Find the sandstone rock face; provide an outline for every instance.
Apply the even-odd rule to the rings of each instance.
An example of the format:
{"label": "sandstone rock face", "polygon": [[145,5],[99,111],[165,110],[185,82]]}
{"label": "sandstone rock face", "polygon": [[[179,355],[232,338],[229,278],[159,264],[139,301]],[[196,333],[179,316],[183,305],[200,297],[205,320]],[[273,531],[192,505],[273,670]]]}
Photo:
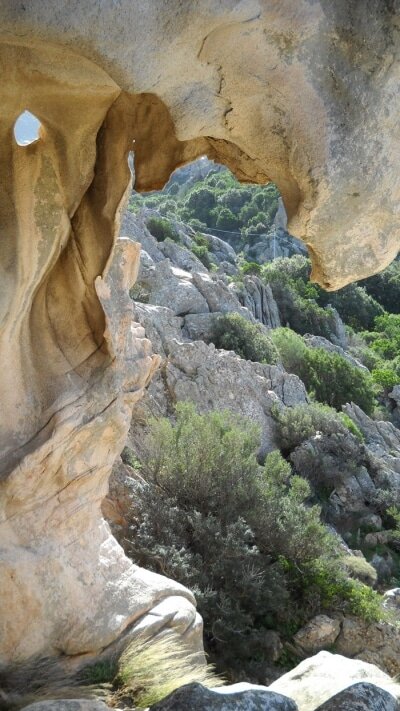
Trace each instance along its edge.
{"label": "sandstone rock face", "polygon": [[385,673],[373,665],[362,661],[348,659],[338,654],[332,654],[328,652],[321,652],[315,656],[308,658],[268,687],[273,691],[287,695],[297,703],[299,711],[314,711],[327,701],[333,697],[354,684],[367,682],[385,691],[397,700],[400,700],[400,686],[396,683]]}
{"label": "sandstone rock face", "polygon": [[[139,95],[146,127],[138,129],[147,135],[136,138],[136,175],[139,188],[159,187],[182,159],[182,147],[172,134],[189,143],[197,155],[204,153],[230,165],[241,178],[258,182],[274,179],[283,194],[291,232],[306,239],[314,264],[314,277],[329,288],[338,287],[386,266],[397,253],[399,244],[398,207],[399,199],[397,119],[398,75],[398,2],[369,1],[367,12],[363,1],[284,0],[277,5],[271,0],[225,0],[221,3],[205,0],[200,13],[196,5],[162,0],[155,5],[144,0],[122,0],[117,6],[89,0],[60,8],[50,0],[34,0],[25,6],[3,2],[0,13],[3,38],[23,38],[36,45],[41,41],[76,52],[101,66],[124,91]],[[90,112],[94,111],[94,101],[90,100]],[[38,117],[46,121],[46,111]]]}
{"label": "sandstone rock face", "polygon": [[[36,656],[93,654],[101,651],[165,599],[182,602],[189,627],[199,630],[192,594],[177,584],[141,570],[127,559],[101,515],[101,501],[107,492],[108,478],[114,459],[122,449],[131,418],[131,412],[158,364],[142,327],[134,319],[133,306],[127,292],[137,276],[140,246],[129,240],[117,240],[121,210],[131,181],[127,160],[132,140],[132,129],[121,130],[127,106],[118,86],[96,65],[61,48],[12,43],[10,38],[0,45],[0,64],[7,91],[2,103],[1,137],[2,169],[0,208],[2,231],[0,305],[1,322],[0,351],[3,367],[0,433],[0,663]],[[15,119],[27,107],[43,121],[39,140],[27,146],[16,145],[12,132]],[[178,606],[170,624],[177,625]]]}
{"label": "sandstone rock face", "polygon": [[199,684],[194,683],[181,687],[164,699],[151,707],[149,711],[197,711],[242,711],[298,711],[296,704],[290,699],[280,694],[272,692],[262,687],[252,687],[241,690],[241,684],[221,688],[213,690],[208,689]]}

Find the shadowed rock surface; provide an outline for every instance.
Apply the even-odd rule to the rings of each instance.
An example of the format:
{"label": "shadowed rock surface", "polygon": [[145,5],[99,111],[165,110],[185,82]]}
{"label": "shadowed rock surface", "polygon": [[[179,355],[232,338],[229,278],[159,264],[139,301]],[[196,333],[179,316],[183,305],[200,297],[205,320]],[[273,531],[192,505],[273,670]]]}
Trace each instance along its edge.
{"label": "shadowed rock surface", "polygon": [[240,690],[241,684],[222,688],[214,691],[197,684],[190,684],[180,688],[158,703],[150,707],[150,711],[194,711],[241,711],[298,711],[296,704],[290,699],[280,694],[274,693],[260,687],[256,687]]}
{"label": "shadowed rock surface", "polygon": [[390,694],[384,690],[377,687],[372,684],[364,683],[360,683],[352,686],[336,695],[320,706],[316,711],[398,711],[399,705],[395,698]]}

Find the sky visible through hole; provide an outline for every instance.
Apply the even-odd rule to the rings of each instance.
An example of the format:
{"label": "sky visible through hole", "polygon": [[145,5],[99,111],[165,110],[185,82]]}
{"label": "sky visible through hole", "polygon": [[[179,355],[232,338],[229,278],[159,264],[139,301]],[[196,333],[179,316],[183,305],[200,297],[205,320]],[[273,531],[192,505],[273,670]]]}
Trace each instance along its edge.
{"label": "sky visible through hole", "polygon": [[14,126],[14,134],[17,144],[21,146],[25,146],[39,139],[39,131],[41,124],[39,120],[30,112],[26,110],[17,119]]}

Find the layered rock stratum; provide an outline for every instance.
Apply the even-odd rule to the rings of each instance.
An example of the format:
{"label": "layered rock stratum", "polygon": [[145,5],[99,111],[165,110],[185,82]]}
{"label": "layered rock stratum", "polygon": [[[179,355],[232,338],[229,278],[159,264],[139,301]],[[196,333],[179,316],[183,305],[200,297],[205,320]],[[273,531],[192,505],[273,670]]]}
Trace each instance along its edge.
{"label": "layered rock stratum", "polygon": [[[0,4],[0,62],[2,77],[1,156],[1,331],[0,335],[2,407],[0,421],[0,661],[47,654],[79,655],[100,652],[165,599],[187,599],[191,613],[169,616],[167,623],[198,639],[199,624],[190,593],[178,585],[137,568],[124,556],[99,511],[112,463],[123,445],[134,406],[157,364],[143,330],[134,320],[127,292],[137,273],[139,247],[123,240],[117,243],[120,215],[130,181],[127,156],[134,149],[137,188],[142,191],[161,186],[176,166],[203,154],[230,166],[241,180],[258,182],[275,181],[281,190],[293,232],[306,242],[313,260],[313,277],[330,290],[385,267],[398,251],[399,145],[396,135],[399,81],[397,0],[346,3],[342,0],[263,0],[184,3],[167,0],[122,0],[118,4],[92,0],[63,4],[40,0],[25,3],[3,0]],[[30,110],[42,123],[39,139],[27,147],[15,144],[13,125],[23,110]]]}

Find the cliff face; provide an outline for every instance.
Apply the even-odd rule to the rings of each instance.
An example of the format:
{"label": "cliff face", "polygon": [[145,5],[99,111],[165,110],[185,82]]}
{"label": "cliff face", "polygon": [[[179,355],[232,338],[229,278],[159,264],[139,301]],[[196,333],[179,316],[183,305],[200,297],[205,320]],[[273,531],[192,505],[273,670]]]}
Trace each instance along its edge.
{"label": "cliff face", "polygon": [[[282,191],[293,229],[308,243],[314,264],[314,277],[330,289],[366,275],[388,264],[397,252],[398,144],[395,139],[397,98],[395,3],[363,2],[288,0],[203,2],[201,10],[189,3],[122,0],[117,6],[95,0],[67,3],[63,8],[49,0],[34,0],[24,5],[5,1],[0,4],[0,63],[2,75],[1,162],[1,373],[0,594],[0,659],[43,653],[79,654],[101,650],[162,599],[172,595],[192,601],[189,591],[132,566],[113,539],[99,512],[110,468],[123,445],[132,409],[156,365],[142,329],[134,323],[126,293],[138,269],[138,247],[115,242],[129,178],[128,153],[134,147],[138,190],[162,185],[176,166],[204,153],[230,166],[241,179],[259,182],[273,179]],[[12,133],[15,120],[27,108],[43,123],[39,140],[28,147],[16,146]],[[179,627],[185,633],[197,624],[193,607]]]}

